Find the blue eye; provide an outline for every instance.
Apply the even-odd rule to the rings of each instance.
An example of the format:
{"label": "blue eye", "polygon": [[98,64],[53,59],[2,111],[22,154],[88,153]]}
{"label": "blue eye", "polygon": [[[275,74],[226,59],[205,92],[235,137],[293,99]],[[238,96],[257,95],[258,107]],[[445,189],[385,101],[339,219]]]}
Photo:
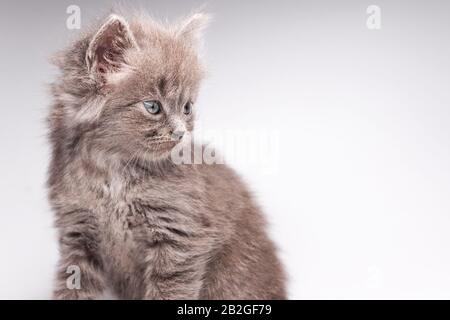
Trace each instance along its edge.
{"label": "blue eye", "polygon": [[160,113],[161,109],[161,107],[160,102],[155,100],[150,100],[152,101],[144,101],[143,104],[145,108],[148,112],[152,114],[156,114]]}

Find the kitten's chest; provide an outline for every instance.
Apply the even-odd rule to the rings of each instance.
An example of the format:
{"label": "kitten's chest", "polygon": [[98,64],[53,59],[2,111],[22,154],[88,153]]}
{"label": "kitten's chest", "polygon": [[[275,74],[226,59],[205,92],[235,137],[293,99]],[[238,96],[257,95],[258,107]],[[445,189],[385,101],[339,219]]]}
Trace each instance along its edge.
{"label": "kitten's chest", "polygon": [[167,183],[156,187],[146,184],[135,186],[124,191],[121,196],[106,202],[102,209],[102,225],[107,236],[106,243],[116,247],[126,246],[128,250],[135,248],[142,249],[142,245],[149,247],[159,244],[169,243],[176,244],[195,241],[205,237],[211,227],[211,222],[204,202],[202,193],[198,189],[192,188],[188,189],[174,183]]}

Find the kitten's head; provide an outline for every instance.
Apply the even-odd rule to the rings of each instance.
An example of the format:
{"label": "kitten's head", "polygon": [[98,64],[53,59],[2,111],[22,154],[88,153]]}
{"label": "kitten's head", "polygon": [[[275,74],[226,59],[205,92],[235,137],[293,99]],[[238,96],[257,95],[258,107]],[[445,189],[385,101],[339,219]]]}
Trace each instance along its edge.
{"label": "kitten's head", "polygon": [[[55,109],[50,119],[52,124],[63,123],[68,131],[84,130],[85,139],[89,139],[94,149],[109,153],[125,158],[139,156],[148,159],[157,159],[168,156],[174,146],[187,138],[193,129],[195,106],[200,82],[203,76],[203,69],[196,52],[198,37],[207,20],[205,14],[196,14],[175,26],[167,27],[143,17],[127,19],[117,15],[111,15],[102,24],[64,53],[56,60],[63,72],[59,81],[54,84]],[[60,117],[63,121],[56,121]]]}

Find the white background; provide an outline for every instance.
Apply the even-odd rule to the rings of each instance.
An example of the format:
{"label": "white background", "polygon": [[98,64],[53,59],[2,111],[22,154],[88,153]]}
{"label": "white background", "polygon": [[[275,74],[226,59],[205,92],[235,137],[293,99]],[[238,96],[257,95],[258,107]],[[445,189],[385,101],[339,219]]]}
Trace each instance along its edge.
{"label": "white background", "polygon": [[[289,297],[293,299],[327,298],[450,298],[450,90],[450,4],[445,1],[329,1],[209,1],[205,9],[214,14],[214,20],[206,33],[204,51],[210,74],[204,85],[197,107],[202,128],[215,130],[246,129],[263,133],[277,133],[279,144],[278,160],[275,171],[265,172],[262,164],[241,164],[234,166],[244,177],[262,205],[271,223],[271,233],[278,246],[289,275]],[[45,179],[49,156],[44,119],[47,113],[50,100],[46,85],[55,77],[56,70],[48,64],[47,57],[75,37],[80,32],[66,29],[66,7],[71,4],[80,5],[83,25],[111,6],[109,1],[13,1],[0,3],[0,28],[2,35],[0,55],[0,196],[0,298],[50,298],[54,268],[58,255],[52,216],[46,201]],[[140,1],[141,5],[159,17],[172,19],[197,7],[205,1]],[[374,3],[381,8],[382,30],[368,30],[366,8]]]}

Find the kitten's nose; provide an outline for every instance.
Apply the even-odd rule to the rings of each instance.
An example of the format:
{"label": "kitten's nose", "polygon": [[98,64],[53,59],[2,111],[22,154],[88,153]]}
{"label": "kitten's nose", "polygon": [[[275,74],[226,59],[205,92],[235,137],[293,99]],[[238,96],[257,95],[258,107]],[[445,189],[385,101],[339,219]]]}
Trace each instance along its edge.
{"label": "kitten's nose", "polygon": [[185,133],[185,132],[181,130],[177,130],[172,133],[172,140],[181,140],[183,137]]}

